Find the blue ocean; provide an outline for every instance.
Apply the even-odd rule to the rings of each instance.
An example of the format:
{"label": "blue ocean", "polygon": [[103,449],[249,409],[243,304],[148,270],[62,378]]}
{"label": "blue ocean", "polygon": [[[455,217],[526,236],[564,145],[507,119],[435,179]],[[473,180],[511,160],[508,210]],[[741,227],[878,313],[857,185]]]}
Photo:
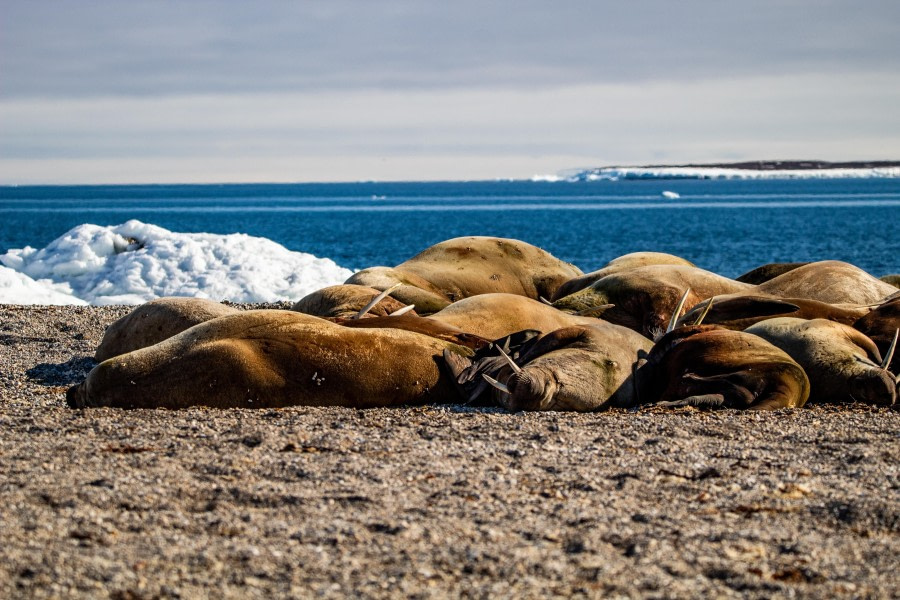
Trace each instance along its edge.
{"label": "blue ocean", "polygon": [[39,249],[78,224],[114,225],[135,219],[177,232],[240,233],[267,238],[293,250],[329,258],[350,269],[397,264],[438,241],[464,235],[515,237],[540,247],[588,272],[616,257],[632,251],[660,251],[682,256],[707,269],[732,277],[767,262],[836,259],[851,262],[877,276],[900,272],[900,179],[692,180],[643,180],[559,182],[515,181],[294,184],[0,187],[0,253],[30,245]]}

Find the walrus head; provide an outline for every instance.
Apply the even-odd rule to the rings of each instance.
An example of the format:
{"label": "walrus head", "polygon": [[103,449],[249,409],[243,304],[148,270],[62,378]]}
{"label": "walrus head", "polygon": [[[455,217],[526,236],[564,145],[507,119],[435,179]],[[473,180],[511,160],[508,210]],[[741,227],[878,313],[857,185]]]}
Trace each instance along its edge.
{"label": "walrus head", "polygon": [[898,382],[888,371],[881,369],[871,369],[850,378],[849,382],[850,396],[854,401],[870,404],[886,406],[891,406],[896,403]]}

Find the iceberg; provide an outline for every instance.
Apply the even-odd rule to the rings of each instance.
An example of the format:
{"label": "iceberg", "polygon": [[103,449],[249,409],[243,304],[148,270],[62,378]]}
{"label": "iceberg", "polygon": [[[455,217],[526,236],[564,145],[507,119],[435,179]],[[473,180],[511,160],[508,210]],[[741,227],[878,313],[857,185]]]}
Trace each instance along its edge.
{"label": "iceberg", "polygon": [[562,180],[573,182],[584,181],[664,179],[828,179],[851,178],[900,178],[900,164],[887,162],[881,163],[826,163],[818,161],[760,161],[755,163],[737,163],[730,165],[637,166],[615,166],[586,169],[561,176]]}
{"label": "iceberg", "polygon": [[135,220],[114,226],[78,225],[40,250],[30,247],[11,250],[0,256],[0,302],[19,304],[139,304],[164,296],[185,296],[252,303],[297,300],[316,289],[344,282],[353,272],[328,259],[289,250],[271,240],[242,234],[177,233]]}

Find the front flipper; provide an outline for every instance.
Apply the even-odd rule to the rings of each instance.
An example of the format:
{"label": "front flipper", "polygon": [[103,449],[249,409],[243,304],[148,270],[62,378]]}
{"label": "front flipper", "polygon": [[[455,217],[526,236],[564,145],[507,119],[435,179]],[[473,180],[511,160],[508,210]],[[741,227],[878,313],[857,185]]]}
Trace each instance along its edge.
{"label": "front flipper", "polygon": [[657,407],[677,408],[690,406],[700,408],[723,408],[725,401],[725,397],[721,394],[705,394],[686,397],[679,400],[659,402],[648,406]]}

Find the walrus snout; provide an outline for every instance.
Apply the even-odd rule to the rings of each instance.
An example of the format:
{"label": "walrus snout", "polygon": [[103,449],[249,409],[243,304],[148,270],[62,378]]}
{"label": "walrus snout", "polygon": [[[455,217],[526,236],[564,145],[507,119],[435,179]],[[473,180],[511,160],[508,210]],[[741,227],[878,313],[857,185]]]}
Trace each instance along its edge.
{"label": "walrus snout", "polygon": [[851,378],[849,384],[851,397],[856,401],[871,404],[890,406],[896,403],[897,395],[897,383],[894,378],[888,371],[880,369],[872,369],[864,373]]}
{"label": "walrus snout", "polygon": [[552,374],[542,369],[532,368],[512,374],[507,383],[509,394],[505,397],[506,409],[514,412],[524,410],[545,410],[549,409],[556,393],[557,387],[556,381]]}

